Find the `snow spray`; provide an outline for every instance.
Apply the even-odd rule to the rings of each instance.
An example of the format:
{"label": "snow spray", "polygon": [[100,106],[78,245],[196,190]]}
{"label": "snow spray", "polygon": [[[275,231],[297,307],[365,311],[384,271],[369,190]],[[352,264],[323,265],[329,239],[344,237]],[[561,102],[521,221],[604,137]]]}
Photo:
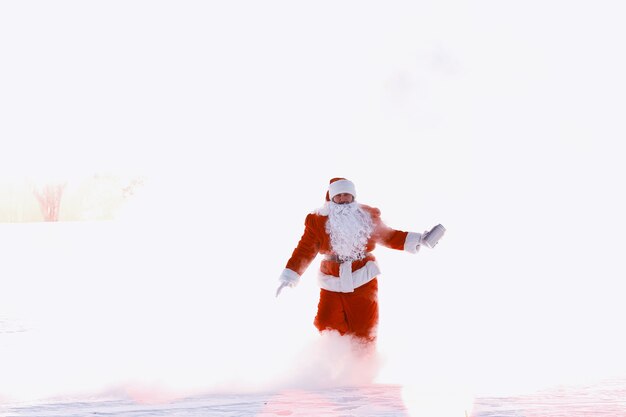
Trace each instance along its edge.
{"label": "snow spray", "polygon": [[441,224],[437,224],[439,225],[434,226],[430,231],[426,233],[422,240],[430,248],[434,248],[435,246],[444,234],[446,230]]}

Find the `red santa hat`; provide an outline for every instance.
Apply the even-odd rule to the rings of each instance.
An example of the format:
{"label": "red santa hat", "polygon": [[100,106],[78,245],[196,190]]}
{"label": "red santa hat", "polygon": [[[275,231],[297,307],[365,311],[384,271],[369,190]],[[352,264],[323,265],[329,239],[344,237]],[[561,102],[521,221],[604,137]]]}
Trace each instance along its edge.
{"label": "red santa hat", "polygon": [[344,178],[334,178],[330,180],[330,181],[327,193],[326,194],[326,201],[330,201],[335,196],[342,193],[347,193],[352,195],[356,200],[356,191],[354,183]]}

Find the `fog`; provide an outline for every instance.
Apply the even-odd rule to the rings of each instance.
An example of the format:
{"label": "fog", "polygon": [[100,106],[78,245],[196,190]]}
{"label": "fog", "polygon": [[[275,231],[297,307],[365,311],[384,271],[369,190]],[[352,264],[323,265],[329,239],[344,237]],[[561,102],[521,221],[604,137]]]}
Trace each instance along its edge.
{"label": "fog", "polygon": [[0,6],[1,98],[1,174],[4,183],[66,181],[70,185],[101,172],[146,178],[143,187],[108,221],[2,224],[1,317],[9,328],[2,335],[1,396],[29,398],[83,391],[94,393],[120,390],[140,398],[165,398],[204,389],[251,389],[320,383],[327,352],[345,352],[345,341],[319,337],[312,324],[317,302],[316,262],[306,271],[301,285],[274,298],[277,279],[302,232],[305,215],[322,204],[329,178],[341,176],[355,181],[359,201],[379,208],[390,227],[420,232],[440,222],[449,230],[437,248],[412,255],[379,248],[381,314],[377,382],[454,385],[481,392],[515,391],[624,375],[622,325],[624,202],[620,192],[625,172],[621,159],[625,86],[620,3],[607,1],[589,5],[550,1],[514,5],[488,1],[467,5],[454,2],[317,2],[209,3],[193,2],[5,3]]}

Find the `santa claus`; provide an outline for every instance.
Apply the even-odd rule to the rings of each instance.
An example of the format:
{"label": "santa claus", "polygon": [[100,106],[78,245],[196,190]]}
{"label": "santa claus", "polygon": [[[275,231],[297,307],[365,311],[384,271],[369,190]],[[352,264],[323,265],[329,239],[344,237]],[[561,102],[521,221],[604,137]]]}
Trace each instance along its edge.
{"label": "santa claus", "polygon": [[330,182],[324,206],[306,216],[305,223],[305,230],[299,242],[279,279],[280,283],[276,295],[277,297],[285,287],[293,287],[298,284],[302,275],[318,253],[324,255],[318,277],[318,283],[321,288],[317,314],[314,323],[319,331],[332,330],[338,331],[342,335],[350,335],[366,341],[374,341],[376,336],[376,328],[378,321],[377,280],[380,270],[372,252],[377,244],[395,249],[417,254],[427,234],[395,230],[382,223],[379,209],[357,203],[355,185],[345,178],[333,178]]}

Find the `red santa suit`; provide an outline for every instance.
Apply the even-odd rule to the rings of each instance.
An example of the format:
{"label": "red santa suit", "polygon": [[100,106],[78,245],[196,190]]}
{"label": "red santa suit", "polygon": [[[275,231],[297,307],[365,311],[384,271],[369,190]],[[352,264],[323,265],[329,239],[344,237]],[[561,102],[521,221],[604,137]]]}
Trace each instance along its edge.
{"label": "red santa suit", "polygon": [[394,249],[418,253],[422,234],[392,229],[383,223],[378,209],[356,203],[361,214],[371,219],[371,227],[361,246],[363,251],[351,259],[339,256],[333,247],[328,225],[329,217],[329,206],[334,202],[328,201],[325,206],[313,213],[308,214],[305,220],[305,230],[297,246],[294,250],[279,280],[291,286],[297,285],[303,273],[318,254],[326,256],[321,260],[318,282],[321,288],[318,310],[314,323],[319,331],[336,330],[341,334],[348,334],[372,341],[375,337],[375,329],[378,322],[377,280],[380,270],[372,252],[378,244]]}

